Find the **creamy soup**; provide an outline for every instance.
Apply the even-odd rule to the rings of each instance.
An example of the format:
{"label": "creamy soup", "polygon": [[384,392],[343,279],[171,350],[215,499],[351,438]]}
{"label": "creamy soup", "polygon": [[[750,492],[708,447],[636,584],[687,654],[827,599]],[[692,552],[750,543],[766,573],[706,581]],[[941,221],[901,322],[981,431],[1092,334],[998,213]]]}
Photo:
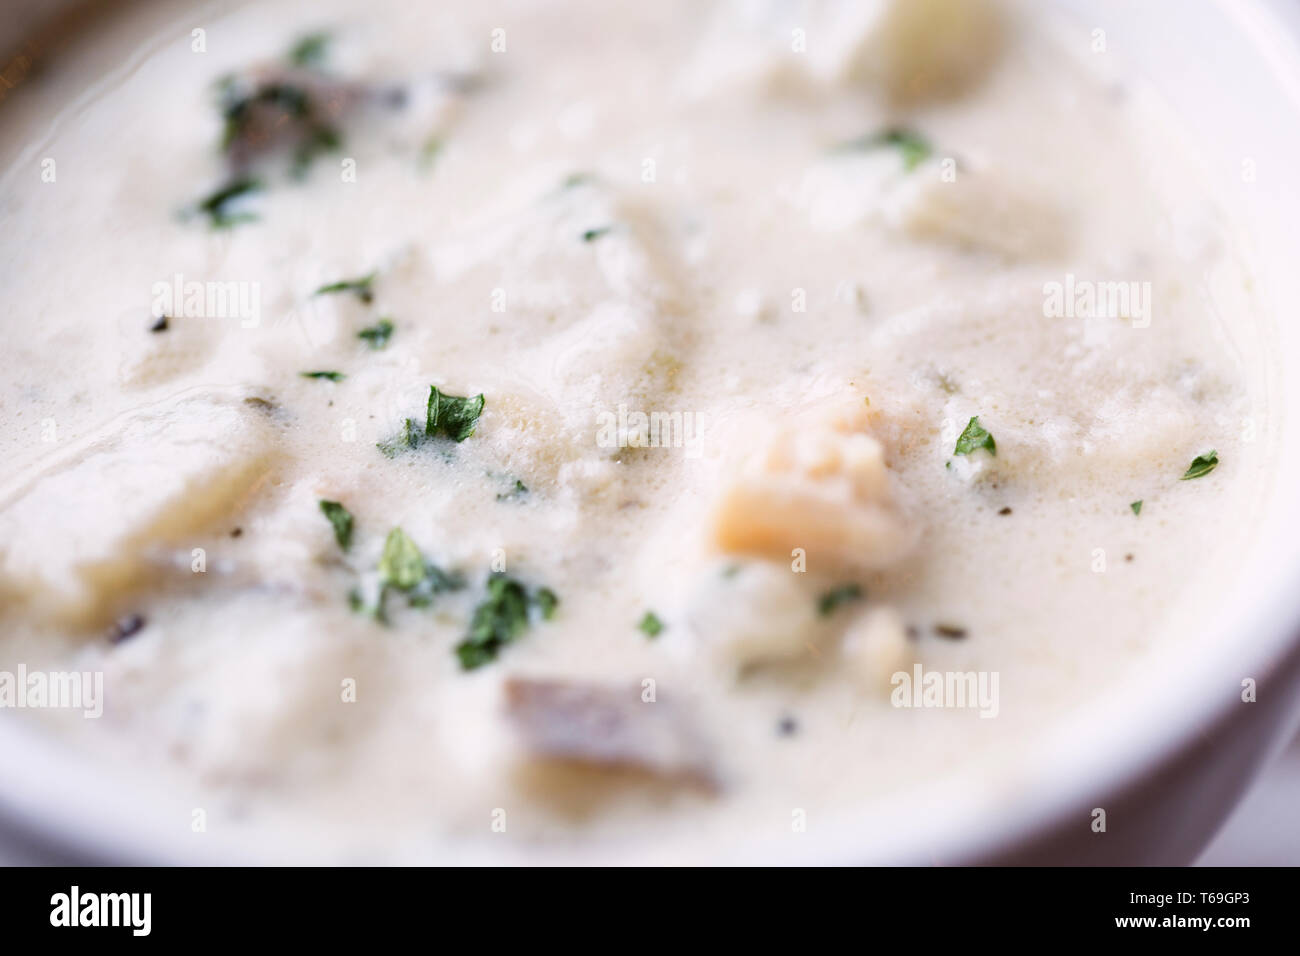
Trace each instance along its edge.
{"label": "creamy soup", "polygon": [[885,0],[872,3],[288,2],[195,12],[189,4],[128,4],[5,96],[0,284],[5,288],[0,497],[0,713],[158,799],[139,808],[187,854],[198,832],[215,845],[253,838],[271,855],[381,860],[526,859],[557,849],[628,859],[674,859],[782,839],[972,765],[1016,787],[1026,742],[1157,649],[1173,661],[1204,604],[1232,578],[1266,482],[1265,354],[1240,244],[1170,118],[1088,27],[1057,22],[1044,4]]}

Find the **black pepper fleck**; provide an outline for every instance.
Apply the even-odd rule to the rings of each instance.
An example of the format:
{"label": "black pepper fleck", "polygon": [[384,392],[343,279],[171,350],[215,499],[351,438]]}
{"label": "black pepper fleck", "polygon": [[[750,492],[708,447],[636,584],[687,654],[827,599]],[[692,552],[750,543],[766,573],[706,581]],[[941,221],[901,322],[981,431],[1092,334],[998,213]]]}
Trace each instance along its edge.
{"label": "black pepper fleck", "polygon": [[138,614],[129,614],[118,619],[111,627],[107,636],[110,643],[117,644],[135,635],[145,627],[147,622],[143,616]]}
{"label": "black pepper fleck", "polygon": [[792,716],[783,716],[778,723],[777,730],[779,735],[785,737],[794,735],[798,729],[797,721]]}
{"label": "black pepper fleck", "polygon": [[169,328],[169,317],[164,315],[157,318],[150,327],[149,331],[153,333],[159,333],[165,331]]}
{"label": "black pepper fleck", "polygon": [[999,510],[998,515],[1008,515],[1012,514],[1012,510],[1010,506],[1006,506]]}
{"label": "black pepper fleck", "polygon": [[953,625],[940,623],[934,625],[934,632],[938,635],[950,639],[963,639],[967,636],[967,632],[965,628]]}

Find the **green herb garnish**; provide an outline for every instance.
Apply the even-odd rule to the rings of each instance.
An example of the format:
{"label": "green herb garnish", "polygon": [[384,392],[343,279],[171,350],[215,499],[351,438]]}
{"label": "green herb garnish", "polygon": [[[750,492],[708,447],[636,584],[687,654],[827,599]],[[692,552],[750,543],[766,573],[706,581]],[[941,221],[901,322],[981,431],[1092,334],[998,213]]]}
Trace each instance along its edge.
{"label": "green herb garnish", "polygon": [[378,274],[373,272],[365,276],[357,279],[338,281],[324,285],[315,290],[314,295],[331,294],[346,292],[354,293],[363,303],[370,303],[373,299],[372,284]]}
{"label": "green herb garnish", "polygon": [[362,586],[355,587],[350,590],[347,597],[349,607],[354,612],[363,614],[383,624],[388,623],[384,607],[384,601],[387,589],[383,582],[376,579],[372,579],[366,583],[364,590]]}
{"label": "green herb garnish", "polygon": [[333,527],[335,537],[340,548],[346,551],[350,546],[353,528],[353,517],[343,505],[336,501],[320,500],[318,505]]}
{"label": "green herb garnish", "polygon": [[824,617],[830,616],[840,605],[863,598],[862,588],[854,582],[836,587],[821,596],[818,601],[818,613]]}
{"label": "green herb garnish", "polygon": [[388,318],[382,318],[375,325],[361,330],[358,334],[358,338],[365,340],[371,349],[378,350],[386,346],[394,329],[393,323]]}
{"label": "green herb garnish", "polygon": [[1212,450],[1207,453],[1198,456],[1193,460],[1185,473],[1180,480],[1187,480],[1202,477],[1215,469],[1219,462],[1216,450]]}
{"label": "green herb garnish", "polygon": [[424,576],[424,560],[417,546],[400,528],[394,527],[386,538],[383,552],[378,567],[381,579],[385,584],[405,592],[416,586]]}
{"label": "green herb garnish", "polygon": [[224,123],[221,147],[225,151],[230,150],[237,142],[254,128],[259,109],[264,117],[267,109],[279,112],[278,118],[297,123],[304,122],[311,111],[311,101],[306,91],[297,86],[285,83],[268,83],[250,92],[241,93],[239,83],[231,76],[222,82],[220,89],[223,101],[222,110]]}
{"label": "green herb garnish", "polygon": [[237,200],[262,189],[261,183],[255,179],[244,177],[235,180],[218,189],[198,203],[197,210],[209,217],[211,227],[215,229],[225,229],[240,223],[255,221],[257,217],[250,213],[232,213],[227,206]]}
{"label": "green herb garnish", "polygon": [[[316,158],[323,153],[337,149],[342,145],[342,137],[335,128],[326,124],[317,123],[309,126],[294,151],[290,174],[295,179],[303,178]],[[370,302],[370,298],[366,297],[362,301]]]}
{"label": "green herb garnish", "polygon": [[523,484],[521,480],[516,479],[512,489],[508,492],[498,493],[496,497],[498,501],[512,500],[520,497],[528,493],[528,488]]}
{"label": "green herb garnish", "polygon": [[1138,500],[1131,503],[1130,507],[1135,516],[1140,514],[1143,504],[1143,500]]}
{"label": "green herb garnish", "polygon": [[665,626],[659,617],[652,611],[646,611],[644,615],[638,624],[638,628],[650,638],[656,638],[665,628]]}
{"label": "green herb garnish", "polygon": [[981,425],[977,416],[970,419],[964,430],[957,440],[954,451],[955,455],[969,455],[980,448],[984,448],[992,455],[996,455],[996,446],[993,436]]}
{"label": "green herb garnish", "polygon": [[364,593],[361,587],[354,588],[349,594],[349,603],[354,611],[365,612],[382,623],[387,623],[385,600],[390,591],[403,592],[410,607],[426,607],[432,604],[437,594],[463,588],[465,583],[460,573],[444,571],[432,563],[425,560],[418,547],[400,528],[393,528],[387,536],[375,577],[361,579],[369,593]]}
{"label": "green herb garnish", "polygon": [[295,65],[305,67],[317,67],[324,61],[330,40],[329,34],[324,32],[315,32],[303,36],[294,43],[288,54],[289,61]]}
{"label": "green herb garnish", "polygon": [[412,418],[406,418],[404,423],[402,432],[393,438],[376,445],[386,457],[393,458],[401,451],[405,449],[412,449],[418,447],[421,435],[418,425]]}
{"label": "green herb garnish", "polygon": [[834,147],[836,151],[856,151],[890,147],[898,150],[906,171],[911,172],[932,155],[933,149],[929,141],[916,132],[900,127],[891,127],[876,133],[866,135],[846,142]]}
{"label": "green herb garnish", "polygon": [[485,397],[481,394],[470,399],[444,394],[435,386],[431,386],[426,411],[426,422],[422,434],[415,420],[409,418],[405,419],[402,432],[393,438],[376,445],[389,458],[395,457],[401,450],[417,448],[426,437],[447,437],[459,443],[472,435],[485,404]]}
{"label": "green herb garnish", "polygon": [[423,570],[423,576],[420,581],[406,592],[409,604],[414,607],[423,607],[431,605],[435,596],[443,592],[459,590],[466,585],[463,576],[455,572],[446,572],[426,560]]}
{"label": "green herb garnish", "polygon": [[588,229],[583,232],[581,237],[584,242],[592,242],[611,232],[613,227],[609,226]]}
{"label": "green herb garnish", "polygon": [[528,596],[523,584],[503,574],[494,574],[487,581],[487,597],[475,608],[468,635],[455,649],[463,669],[471,670],[488,663],[495,659],[502,648],[521,635],[528,625]]}
{"label": "green herb garnish", "polygon": [[444,143],[441,137],[432,134],[423,144],[420,150],[419,157],[419,165],[426,169],[432,165],[444,148]]}
{"label": "green herb garnish", "polygon": [[543,587],[536,591],[533,598],[544,620],[551,620],[554,616],[559,600],[557,596],[551,589]]}
{"label": "green herb garnish", "polygon": [[267,82],[250,89],[233,77],[227,77],[220,84],[221,106],[224,125],[221,148],[241,167],[257,155],[282,142],[296,143],[290,173],[300,179],[318,154],[341,145],[341,134],[330,122],[332,108],[329,103],[319,105],[307,88],[280,81]]}
{"label": "green herb garnish", "polygon": [[334,370],[319,370],[317,371],[305,371],[300,373],[301,377],[320,380],[327,380],[333,382],[339,382],[345,379],[345,374]]}
{"label": "green herb garnish", "polygon": [[[455,572],[446,572],[424,558],[415,542],[400,527],[395,527],[388,534],[378,566],[378,589],[371,609],[376,619],[385,620],[383,606],[387,591],[392,590],[404,593],[411,607],[426,607],[432,604],[436,594],[462,589],[465,583],[463,577]],[[354,591],[353,608],[365,609],[367,606],[359,591]]]}
{"label": "green herb garnish", "polygon": [[480,394],[472,398],[452,396],[443,393],[435,386],[431,386],[427,403],[425,436],[443,435],[459,443],[472,436],[485,404],[484,396]]}

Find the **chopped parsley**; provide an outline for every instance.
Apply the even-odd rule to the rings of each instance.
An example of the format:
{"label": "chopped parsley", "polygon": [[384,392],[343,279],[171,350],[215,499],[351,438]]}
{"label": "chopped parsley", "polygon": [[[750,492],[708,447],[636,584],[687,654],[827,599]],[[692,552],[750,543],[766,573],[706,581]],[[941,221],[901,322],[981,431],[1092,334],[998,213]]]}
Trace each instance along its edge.
{"label": "chopped parsley", "polygon": [[549,589],[539,589],[531,598],[523,584],[507,575],[494,573],[488,579],[486,596],[475,609],[467,635],[454,649],[463,669],[472,670],[495,660],[502,648],[519,637],[529,626],[529,604],[536,604],[543,618],[550,620],[559,600]]}
{"label": "chopped parsley", "polygon": [[659,617],[652,611],[646,611],[644,615],[638,624],[638,628],[650,638],[656,638],[665,628],[665,626]]}
{"label": "chopped parsley", "polygon": [[565,177],[561,184],[561,189],[566,190],[594,183],[596,179],[594,175],[588,172],[574,172]]}
{"label": "chopped parsley", "polygon": [[221,187],[197,203],[197,211],[209,217],[210,226],[214,229],[226,229],[238,224],[254,221],[258,218],[254,214],[232,212],[229,206],[238,200],[260,190],[262,186],[258,180],[247,177],[242,177],[232,181]]}
{"label": "chopped parsley", "polygon": [[969,455],[981,448],[985,449],[992,455],[996,456],[996,446],[993,436],[981,425],[977,416],[971,418],[962,433],[957,440],[954,451],[954,455]]}
{"label": "chopped parsley", "polygon": [[353,528],[353,515],[339,502],[327,500],[319,500],[319,507],[333,527],[335,537],[340,548],[346,551],[350,546]]}
{"label": "chopped parsley", "polygon": [[412,449],[418,446],[421,434],[417,423],[412,418],[405,418],[402,432],[393,438],[376,445],[388,458],[394,458],[402,449]]}
{"label": "chopped parsley", "polygon": [[305,371],[300,373],[300,377],[319,380],[327,380],[333,382],[340,382],[346,377],[344,373],[332,370],[319,370],[317,371]]}
{"label": "chopped parsley", "polygon": [[554,616],[559,600],[557,596],[551,589],[543,587],[537,590],[534,596],[534,600],[544,620],[551,620]]}
{"label": "chopped parsley", "polygon": [[329,33],[322,32],[314,32],[303,36],[291,47],[288,53],[288,60],[296,66],[307,67],[319,67],[324,61],[330,41]]}
{"label": "chopped parsley", "polygon": [[521,480],[516,479],[511,490],[508,492],[498,493],[496,497],[498,501],[503,501],[516,499],[528,493],[528,488],[523,484]]}
{"label": "chopped parsley", "polygon": [[[376,618],[384,620],[383,605],[386,593],[390,590],[404,593],[411,607],[426,607],[432,604],[436,594],[462,589],[465,583],[461,574],[445,571],[426,560],[413,540],[398,526],[389,531],[378,566],[379,588],[374,610]],[[365,606],[354,598],[354,607]]]}
{"label": "chopped parsley", "polygon": [[382,584],[376,589],[370,589],[373,594],[373,600],[368,601],[366,594],[362,587],[354,587],[347,595],[349,608],[354,612],[364,614],[386,624],[386,617],[383,610],[382,600],[384,592]]}
{"label": "chopped parsley", "polygon": [[381,579],[385,584],[405,592],[416,586],[424,575],[424,561],[419,549],[408,535],[400,528],[394,527],[386,538],[382,555],[378,567]]}
{"label": "chopped parsley", "polygon": [[222,111],[224,123],[221,146],[224,152],[235,149],[254,132],[259,111],[272,110],[284,120],[301,123],[310,111],[310,101],[306,92],[298,87],[290,84],[271,82],[251,91],[241,91],[241,84],[233,77],[228,77],[221,83]]}
{"label": "chopped parsley", "polygon": [[845,142],[836,147],[836,151],[855,151],[885,148],[892,148],[898,151],[906,171],[911,172],[933,154],[933,147],[924,137],[914,131],[901,127],[891,127],[886,129]]}
{"label": "chopped parsley", "polygon": [[388,318],[382,318],[377,323],[358,332],[358,337],[366,342],[370,348],[376,350],[383,349],[388,343],[394,329],[393,323]]}
{"label": "chopped parsley", "polygon": [[436,595],[448,591],[459,590],[465,586],[464,578],[458,573],[445,571],[430,562],[425,561],[423,571],[423,576],[414,586],[406,591],[408,602],[412,607],[423,607],[431,605]]}
{"label": "chopped parsley", "polygon": [[[454,649],[463,669],[471,670],[495,660],[502,648],[519,637],[530,625],[530,612],[535,607],[540,620],[553,620],[560,601],[554,591],[543,586],[530,594],[523,583],[505,574],[492,572],[487,579],[484,598],[475,606],[465,637]],[[458,571],[447,572],[425,559],[416,543],[399,527],[394,527],[387,536],[376,573],[362,577],[360,585],[349,592],[348,599],[353,610],[366,613],[382,623],[387,623],[384,605],[389,592],[403,593],[410,607],[428,607],[439,593],[464,589],[466,581]],[[342,509],[333,502],[321,502],[323,511],[328,503]],[[349,514],[347,528],[350,536],[351,519]]]}
{"label": "chopped parsley", "polygon": [[[415,419],[405,418],[402,432],[387,441],[378,443],[377,447],[390,459],[405,449],[413,449],[419,446],[426,437],[442,437],[449,438],[458,443],[473,435],[479,418],[485,405],[485,399],[482,393],[472,398],[458,397],[443,393],[435,386],[431,386],[426,411],[426,422],[422,433]],[[516,488],[509,496],[528,489],[522,487],[522,483],[516,481]]]}
{"label": "chopped parsley", "polygon": [[306,87],[279,80],[264,82],[251,88],[234,77],[227,77],[220,83],[221,107],[224,125],[221,148],[236,164],[241,167],[259,154],[266,152],[280,142],[291,141],[295,146],[290,172],[296,178],[301,178],[318,154],[341,145],[342,137],[330,121],[330,103],[320,105]]}
{"label": "chopped parsley", "polygon": [[427,403],[425,435],[430,437],[438,435],[450,438],[458,443],[473,435],[479,418],[485,405],[484,395],[480,394],[472,398],[452,396],[443,393],[435,386],[431,386]]}
{"label": "chopped parsley", "polygon": [[370,303],[373,299],[372,284],[378,274],[373,272],[365,276],[355,279],[337,281],[323,285],[314,291],[313,295],[331,294],[349,292],[353,293],[364,303]]}
{"label": "chopped parsley", "polygon": [[444,149],[444,143],[441,137],[435,134],[426,139],[421,148],[419,155],[419,165],[424,168],[431,166]]}
{"label": "chopped parsley", "polygon": [[1191,463],[1187,470],[1180,480],[1187,480],[1201,477],[1213,471],[1219,462],[1216,450],[1212,450],[1204,454],[1197,456]]}
{"label": "chopped parsley", "polygon": [[285,83],[274,82],[268,83],[248,92],[241,92],[241,84],[233,77],[227,77],[221,84],[220,90],[223,101],[222,111],[224,122],[222,141],[222,150],[230,150],[244,136],[252,130],[257,110],[270,108],[296,120],[306,117],[310,110],[310,100],[308,94],[300,87]]}
{"label": "chopped parsley", "polygon": [[862,588],[854,582],[836,587],[821,596],[818,602],[818,614],[826,618],[834,613],[842,604],[861,599],[863,595]]}
{"label": "chopped parsley", "polygon": [[1135,516],[1140,514],[1143,504],[1142,500],[1133,501],[1129,506]]}
{"label": "chopped parsley", "polygon": [[294,179],[303,179],[314,161],[320,154],[339,148],[342,144],[342,138],[335,128],[323,124],[311,125],[295,149],[290,172]]}
{"label": "chopped parsley", "polygon": [[612,226],[605,226],[589,229],[584,231],[581,237],[584,242],[591,243],[612,231]]}

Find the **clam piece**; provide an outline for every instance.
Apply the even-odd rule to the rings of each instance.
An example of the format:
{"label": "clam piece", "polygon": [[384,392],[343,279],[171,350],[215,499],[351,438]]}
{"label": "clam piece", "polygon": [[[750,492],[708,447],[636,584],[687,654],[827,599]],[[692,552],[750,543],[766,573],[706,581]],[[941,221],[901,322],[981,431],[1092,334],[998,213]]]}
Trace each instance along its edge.
{"label": "clam piece", "polygon": [[1041,260],[1061,255],[1066,250],[1067,222],[1066,214],[1038,190],[1007,175],[989,170],[965,171],[949,182],[940,177],[937,159],[922,166],[889,201],[885,216],[890,225],[914,239],[943,242],[966,248],[995,253],[1010,261]]}
{"label": "clam piece", "polygon": [[507,717],[530,756],[611,769],[634,769],[715,790],[717,783],[712,757],[689,715],[671,701],[644,700],[641,688],[635,685],[614,685],[572,680],[512,678],[505,683]]}
{"label": "clam piece", "polygon": [[336,145],[340,138],[339,125],[360,102],[372,96],[369,90],[357,84],[338,80],[315,71],[276,68],[257,70],[249,80],[230,79],[222,90],[222,111],[225,125],[222,146],[233,174],[244,174],[258,161],[280,150],[292,149],[298,165],[306,164],[315,152]]}

